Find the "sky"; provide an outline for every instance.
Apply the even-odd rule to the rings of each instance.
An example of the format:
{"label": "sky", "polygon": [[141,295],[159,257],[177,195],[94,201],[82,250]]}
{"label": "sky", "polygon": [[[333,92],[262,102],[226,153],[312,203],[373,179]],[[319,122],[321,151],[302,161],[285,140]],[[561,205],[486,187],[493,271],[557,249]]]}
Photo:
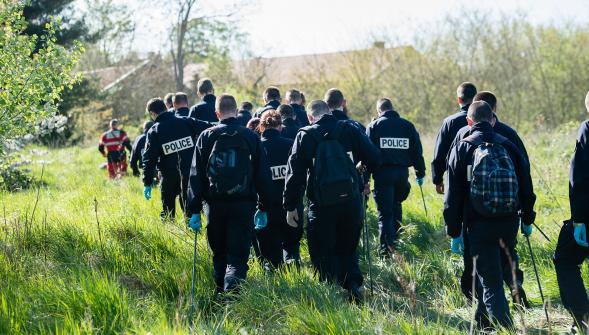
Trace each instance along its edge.
{"label": "sky", "polygon": [[[365,47],[369,41],[384,35],[396,37],[397,43],[403,44],[410,41],[417,28],[432,24],[449,14],[467,10],[514,12],[525,13],[532,23],[558,23],[568,21],[589,23],[589,0],[503,0],[481,1],[447,0],[413,0],[409,1],[387,0],[248,0],[239,13],[238,19],[240,29],[249,35],[249,47],[256,56],[272,57],[340,51]],[[138,0],[116,0],[125,2],[136,13],[135,18],[137,25],[133,49],[142,52],[166,52],[158,41],[163,40],[173,16],[166,14],[164,5],[146,6]],[[199,13],[213,13],[239,1],[231,0],[200,0]]]}

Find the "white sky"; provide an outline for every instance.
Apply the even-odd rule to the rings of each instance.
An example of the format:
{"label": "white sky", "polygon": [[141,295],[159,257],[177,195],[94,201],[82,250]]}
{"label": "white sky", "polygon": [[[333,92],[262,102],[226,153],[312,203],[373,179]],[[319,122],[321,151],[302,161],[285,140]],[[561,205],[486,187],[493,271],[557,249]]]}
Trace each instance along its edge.
{"label": "white sky", "polygon": [[[463,8],[507,12],[519,11],[525,13],[532,22],[539,23],[564,22],[570,20],[589,24],[589,0],[495,0],[489,1],[439,0],[413,0],[409,1],[391,0],[250,0],[239,14],[239,25],[244,32],[248,33],[252,51],[259,56],[281,56],[346,50],[365,46],[370,37],[382,35],[382,31],[389,31],[402,39],[413,34],[415,28],[443,18],[446,14],[456,12]],[[148,8],[138,0],[114,0],[126,2],[134,11],[137,23],[136,36],[133,48],[138,51],[167,52],[159,41],[165,38],[166,29],[174,18],[173,14],[165,14],[165,5]],[[210,12],[237,1],[234,0],[202,0],[205,8],[202,12]]]}

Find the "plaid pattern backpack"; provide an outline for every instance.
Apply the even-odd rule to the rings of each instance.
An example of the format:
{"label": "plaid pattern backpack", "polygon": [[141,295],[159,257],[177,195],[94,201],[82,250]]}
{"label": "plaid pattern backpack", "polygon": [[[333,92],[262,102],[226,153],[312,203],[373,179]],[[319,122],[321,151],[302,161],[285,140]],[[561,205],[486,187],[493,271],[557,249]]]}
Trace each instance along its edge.
{"label": "plaid pattern backpack", "polygon": [[507,151],[502,144],[507,140],[502,137],[496,136],[493,142],[484,142],[479,139],[469,137],[463,140],[475,146],[473,154],[473,161],[467,173],[469,177],[470,185],[470,201],[474,210],[481,215],[489,218],[510,216],[517,213],[519,206],[518,192],[519,188],[515,167]]}

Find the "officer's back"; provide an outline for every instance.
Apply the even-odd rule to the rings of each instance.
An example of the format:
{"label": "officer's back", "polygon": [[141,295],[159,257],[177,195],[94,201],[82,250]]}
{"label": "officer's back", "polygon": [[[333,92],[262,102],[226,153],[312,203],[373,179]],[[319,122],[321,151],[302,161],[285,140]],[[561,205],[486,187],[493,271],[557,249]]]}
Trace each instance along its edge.
{"label": "officer's back", "polygon": [[218,120],[215,110],[216,96],[215,98],[213,84],[211,80],[207,78],[202,78],[197,84],[197,94],[202,100],[201,102],[191,107],[190,112],[190,116],[191,118],[208,122],[217,122]]}
{"label": "officer's back", "polygon": [[342,128],[338,141],[344,150],[356,165],[360,162],[367,166],[368,170],[372,171],[380,165],[380,155],[377,149],[359,129],[347,122],[338,121],[331,113],[327,112],[317,117],[319,118],[312,125],[301,128],[295,139],[289,160],[289,173],[287,177],[285,195],[285,208],[290,211],[296,208],[297,202],[302,195],[303,189],[300,187],[307,182],[307,171],[311,171],[308,179],[307,194],[312,204],[316,198],[313,193],[314,159],[318,143],[314,136],[309,131],[315,131],[320,137],[324,137],[330,132],[334,130],[339,123]]}
{"label": "officer's back", "polygon": [[417,131],[412,123],[400,117],[398,113],[392,109],[392,103],[389,109],[368,125],[367,133],[373,144],[380,149],[382,160],[382,167],[407,167],[414,166],[420,175],[425,172],[425,164],[423,159],[421,142]]}
{"label": "officer's back", "polygon": [[188,173],[192,159],[194,145],[197,137],[203,130],[211,126],[209,123],[194,120],[190,118],[180,118],[175,116],[172,112],[164,111],[156,117],[154,126],[147,132],[147,141],[145,151],[143,155],[143,162],[145,167],[144,180],[153,181],[153,175],[156,164],[162,174],[173,173],[180,167],[180,171],[183,175]]}

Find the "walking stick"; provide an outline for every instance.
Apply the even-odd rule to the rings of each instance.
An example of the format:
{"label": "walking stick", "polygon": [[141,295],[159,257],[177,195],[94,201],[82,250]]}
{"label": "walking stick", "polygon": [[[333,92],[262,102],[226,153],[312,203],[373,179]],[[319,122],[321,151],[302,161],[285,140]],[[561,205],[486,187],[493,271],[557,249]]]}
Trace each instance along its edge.
{"label": "walking stick", "polygon": [[545,315],[549,329],[551,328],[549,317],[549,316],[542,289],[535,261],[535,259],[531,245],[530,241],[529,236],[525,236],[526,238],[529,249],[533,267],[538,285],[540,295],[541,295],[542,302],[544,309]]}
{"label": "walking stick", "polygon": [[369,280],[370,284],[371,296],[373,296],[373,286],[372,269],[372,265],[370,253],[371,251],[369,238],[368,233],[369,232],[367,224],[366,215],[366,198],[364,194],[362,194],[363,215],[364,235],[365,244],[366,252],[366,256],[368,263],[368,272]]}
{"label": "walking stick", "polygon": [[189,333],[193,335],[194,329],[194,316],[195,304],[194,306],[195,300],[195,291],[196,271],[196,267],[197,245],[197,233],[195,230],[194,237],[193,260],[192,274],[191,293],[191,303],[189,313]]}
{"label": "walking stick", "polygon": [[534,223],[533,224],[533,225],[541,234],[548,242],[551,242],[550,238]]}
{"label": "walking stick", "polygon": [[425,200],[423,190],[422,185],[419,185],[422,199],[425,213],[427,218],[428,216],[429,218],[428,214],[428,210],[427,209]]}

